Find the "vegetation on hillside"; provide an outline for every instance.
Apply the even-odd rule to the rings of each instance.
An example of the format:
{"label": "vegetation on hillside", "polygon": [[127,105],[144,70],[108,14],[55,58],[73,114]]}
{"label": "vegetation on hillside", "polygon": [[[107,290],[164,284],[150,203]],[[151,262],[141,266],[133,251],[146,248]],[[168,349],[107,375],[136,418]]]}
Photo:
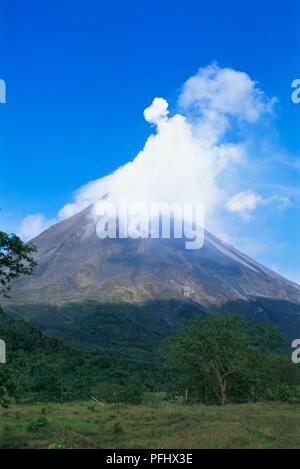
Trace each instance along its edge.
{"label": "vegetation on hillside", "polygon": [[209,404],[231,402],[244,402],[262,400],[279,400],[292,402],[297,400],[298,368],[291,363],[290,357],[283,353],[283,338],[275,327],[253,325],[240,316],[230,315],[213,315],[205,319],[196,318],[186,322],[182,332],[167,339],[163,347],[158,351],[153,352],[153,359],[152,363],[142,355],[130,360],[126,356],[107,353],[94,354],[66,345],[60,340],[47,336],[31,324],[20,319],[0,321],[0,335],[7,343],[7,364],[0,367],[0,401],[5,407],[11,402],[35,401],[52,402],[64,402],[94,397],[108,403],[124,402],[135,404],[141,403],[143,392],[164,391],[169,401],[183,395],[189,402],[203,402]]}
{"label": "vegetation on hillside", "polygon": [[16,319],[0,322],[0,337],[4,338],[7,345],[7,364],[0,366],[0,403],[5,406],[16,401],[43,401],[62,402],[88,398],[94,393],[110,402],[117,400],[138,403],[141,388],[128,370],[122,370],[119,364],[115,362],[114,358],[97,355],[93,356],[89,354],[68,346],[58,339],[46,336],[38,329],[28,322]]}

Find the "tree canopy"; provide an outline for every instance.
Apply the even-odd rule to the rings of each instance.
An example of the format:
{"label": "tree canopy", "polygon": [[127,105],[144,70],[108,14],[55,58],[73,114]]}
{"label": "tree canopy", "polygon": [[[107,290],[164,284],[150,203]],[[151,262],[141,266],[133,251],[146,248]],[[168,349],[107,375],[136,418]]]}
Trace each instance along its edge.
{"label": "tree canopy", "polygon": [[282,367],[280,363],[284,360],[287,370],[290,365],[283,356],[278,353],[284,336],[272,325],[257,325],[248,321],[240,315],[225,315],[213,314],[205,318],[195,318],[186,322],[183,331],[174,336],[167,339],[165,343],[167,363],[177,370],[182,384],[188,387],[204,401],[215,400],[221,405],[225,404],[229,395],[231,400],[236,401],[255,400],[261,397],[269,387],[281,384],[281,374]]}
{"label": "tree canopy", "polygon": [[30,243],[25,243],[17,236],[13,234],[8,234],[0,230],[0,292],[3,296],[8,297],[10,290],[10,282],[14,279],[22,275],[31,275],[36,264],[35,260],[33,258],[32,254],[36,251],[36,247]]}

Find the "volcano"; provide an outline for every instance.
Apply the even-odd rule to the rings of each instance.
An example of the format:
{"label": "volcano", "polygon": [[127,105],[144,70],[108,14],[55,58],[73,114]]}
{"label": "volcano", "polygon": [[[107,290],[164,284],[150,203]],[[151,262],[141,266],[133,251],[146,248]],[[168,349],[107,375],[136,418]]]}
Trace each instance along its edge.
{"label": "volcano", "polygon": [[52,226],[31,241],[37,246],[36,258],[38,265],[33,276],[15,281],[12,288],[12,298],[6,305],[8,311],[30,319],[48,331],[72,340],[97,345],[98,341],[108,340],[107,334],[111,334],[117,340],[117,330],[121,336],[126,328],[134,332],[130,340],[145,335],[163,336],[177,327],[181,319],[197,312],[205,314],[215,311],[240,313],[258,322],[271,321],[293,337],[300,328],[300,286],[286,279],[237,250],[206,231],[204,246],[197,250],[187,250],[183,239],[99,239],[96,234],[95,221],[91,214],[91,206],[74,215]]}

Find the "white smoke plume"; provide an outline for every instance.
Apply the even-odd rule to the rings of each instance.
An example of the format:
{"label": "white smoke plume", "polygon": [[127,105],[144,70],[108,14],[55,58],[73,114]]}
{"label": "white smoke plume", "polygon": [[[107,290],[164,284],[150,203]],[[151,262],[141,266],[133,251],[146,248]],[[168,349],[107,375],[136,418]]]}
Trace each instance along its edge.
{"label": "white smoke plume", "polygon": [[[246,157],[243,140],[229,141],[232,131],[244,125],[251,125],[259,120],[261,116],[272,112],[274,99],[268,99],[253,80],[245,73],[228,68],[221,68],[214,64],[200,69],[196,75],[188,79],[182,88],[178,101],[177,112],[171,112],[165,98],[156,97],[148,108],[144,110],[144,119],[155,128],[153,134],[149,136],[143,148],[134,159],[107,176],[88,183],[76,192],[74,202],[64,206],[58,213],[58,219],[69,217],[89,205],[97,201],[106,194],[113,200],[119,196],[127,195],[129,201],[147,203],[204,202],[206,223],[215,219],[220,208],[224,209],[225,204],[234,193],[234,187],[228,187],[227,182],[237,167],[243,163]],[[26,222],[26,218],[22,223],[24,233]]]}

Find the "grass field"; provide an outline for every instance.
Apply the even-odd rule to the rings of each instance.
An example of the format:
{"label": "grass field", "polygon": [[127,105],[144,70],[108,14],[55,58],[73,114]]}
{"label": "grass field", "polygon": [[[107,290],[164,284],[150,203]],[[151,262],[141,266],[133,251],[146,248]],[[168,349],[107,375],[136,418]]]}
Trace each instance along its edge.
{"label": "grass field", "polygon": [[227,405],[222,408],[214,406],[173,404],[169,403],[151,403],[137,406],[111,405],[102,406],[90,401],[67,404],[40,404],[16,405],[0,410],[0,448],[205,448],[300,448],[300,406],[295,404],[267,403]]}

